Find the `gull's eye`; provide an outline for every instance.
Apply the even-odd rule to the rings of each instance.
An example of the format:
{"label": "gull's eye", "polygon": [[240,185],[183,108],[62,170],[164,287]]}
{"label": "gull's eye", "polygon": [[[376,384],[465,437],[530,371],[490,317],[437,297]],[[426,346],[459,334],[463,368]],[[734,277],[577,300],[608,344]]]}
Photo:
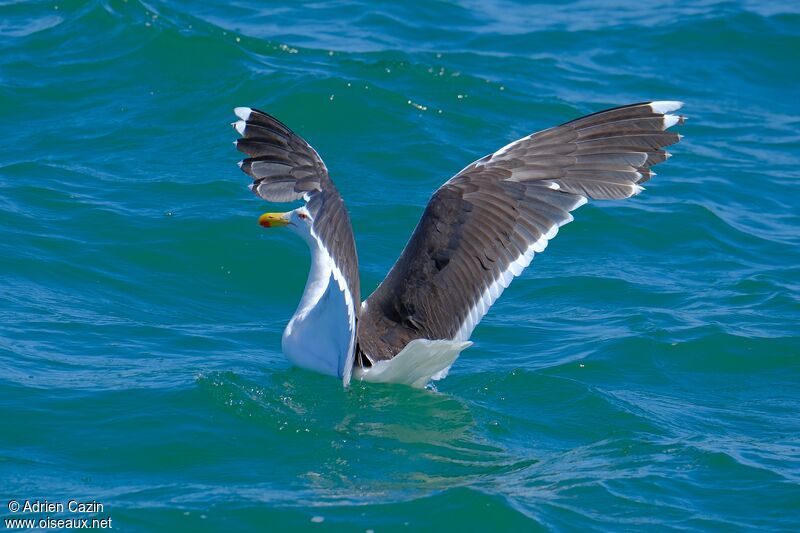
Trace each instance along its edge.
{"label": "gull's eye", "polygon": [[308,215],[307,215],[303,213],[298,213],[299,218],[304,219],[304,220],[308,218]]}

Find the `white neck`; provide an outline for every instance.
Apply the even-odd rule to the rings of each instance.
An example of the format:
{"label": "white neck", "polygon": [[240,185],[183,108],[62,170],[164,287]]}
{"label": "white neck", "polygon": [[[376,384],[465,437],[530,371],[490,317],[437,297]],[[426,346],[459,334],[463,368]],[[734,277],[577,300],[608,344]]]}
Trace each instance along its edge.
{"label": "white neck", "polygon": [[332,271],[333,264],[328,255],[317,240],[309,235],[306,239],[311,253],[311,261],[309,273],[304,290],[303,294],[293,317],[292,321],[299,319],[309,313],[319,301],[327,288]]}
{"label": "white neck", "polygon": [[311,264],[309,274],[302,297],[294,315],[285,329],[282,340],[283,352],[293,364],[325,374],[343,377],[347,360],[352,348],[355,324],[350,301],[350,294],[342,278],[331,257],[315,236],[305,232],[296,230],[308,243],[311,253]]}

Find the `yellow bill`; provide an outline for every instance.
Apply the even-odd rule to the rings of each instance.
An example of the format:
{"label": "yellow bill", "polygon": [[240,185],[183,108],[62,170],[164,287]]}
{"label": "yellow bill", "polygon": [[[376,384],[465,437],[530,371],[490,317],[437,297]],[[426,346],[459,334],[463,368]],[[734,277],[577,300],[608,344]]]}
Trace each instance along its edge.
{"label": "yellow bill", "polygon": [[265,213],[259,217],[259,224],[264,227],[281,227],[289,225],[290,221],[290,213],[288,212],[286,213]]}

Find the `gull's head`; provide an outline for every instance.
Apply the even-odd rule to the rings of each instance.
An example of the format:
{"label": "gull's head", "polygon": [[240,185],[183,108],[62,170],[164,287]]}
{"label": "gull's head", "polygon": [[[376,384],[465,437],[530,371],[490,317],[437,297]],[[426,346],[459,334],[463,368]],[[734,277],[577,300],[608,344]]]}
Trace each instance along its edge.
{"label": "gull's head", "polygon": [[304,205],[292,211],[281,213],[265,213],[259,217],[259,224],[265,228],[282,227],[287,227],[297,233],[304,234],[309,233],[313,221],[312,217]]}

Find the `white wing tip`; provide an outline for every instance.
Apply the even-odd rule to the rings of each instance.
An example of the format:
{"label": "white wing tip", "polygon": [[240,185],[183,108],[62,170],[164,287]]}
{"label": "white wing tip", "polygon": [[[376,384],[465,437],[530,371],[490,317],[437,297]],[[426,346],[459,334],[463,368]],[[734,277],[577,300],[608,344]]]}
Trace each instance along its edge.
{"label": "white wing tip", "polygon": [[234,123],[233,121],[232,126],[240,135],[244,135],[245,130],[246,126],[246,122],[244,120],[240,120],[235,122]]}
{"label": "white wing tip", "polygon": [[530,246],[536,253],[542,253],[547,247],[549,241],[546,236],[542,236]]}
{"label": "white wing tip", "polygon": [[665,114],[663,119],[664,123],[663,128],[665,130],[671,127],[680,122],[682,117],[677,115]]}
{"label": "white wing tip", "polygon": [[242,120],[247,121],[252,113],[252,109],[248,107],[237,107],[233,109],[235,115]]}
{"label": "white wing tip", "polygon": [[649,104],[651,108],[655,113],[665,114],[679,109],[685,104],[680,101],[654,101]]}
{"label": "white wing tip", "polygon": [[241,169],[244,163],[243,159],[242,161],[237,161],[237,166]]}

